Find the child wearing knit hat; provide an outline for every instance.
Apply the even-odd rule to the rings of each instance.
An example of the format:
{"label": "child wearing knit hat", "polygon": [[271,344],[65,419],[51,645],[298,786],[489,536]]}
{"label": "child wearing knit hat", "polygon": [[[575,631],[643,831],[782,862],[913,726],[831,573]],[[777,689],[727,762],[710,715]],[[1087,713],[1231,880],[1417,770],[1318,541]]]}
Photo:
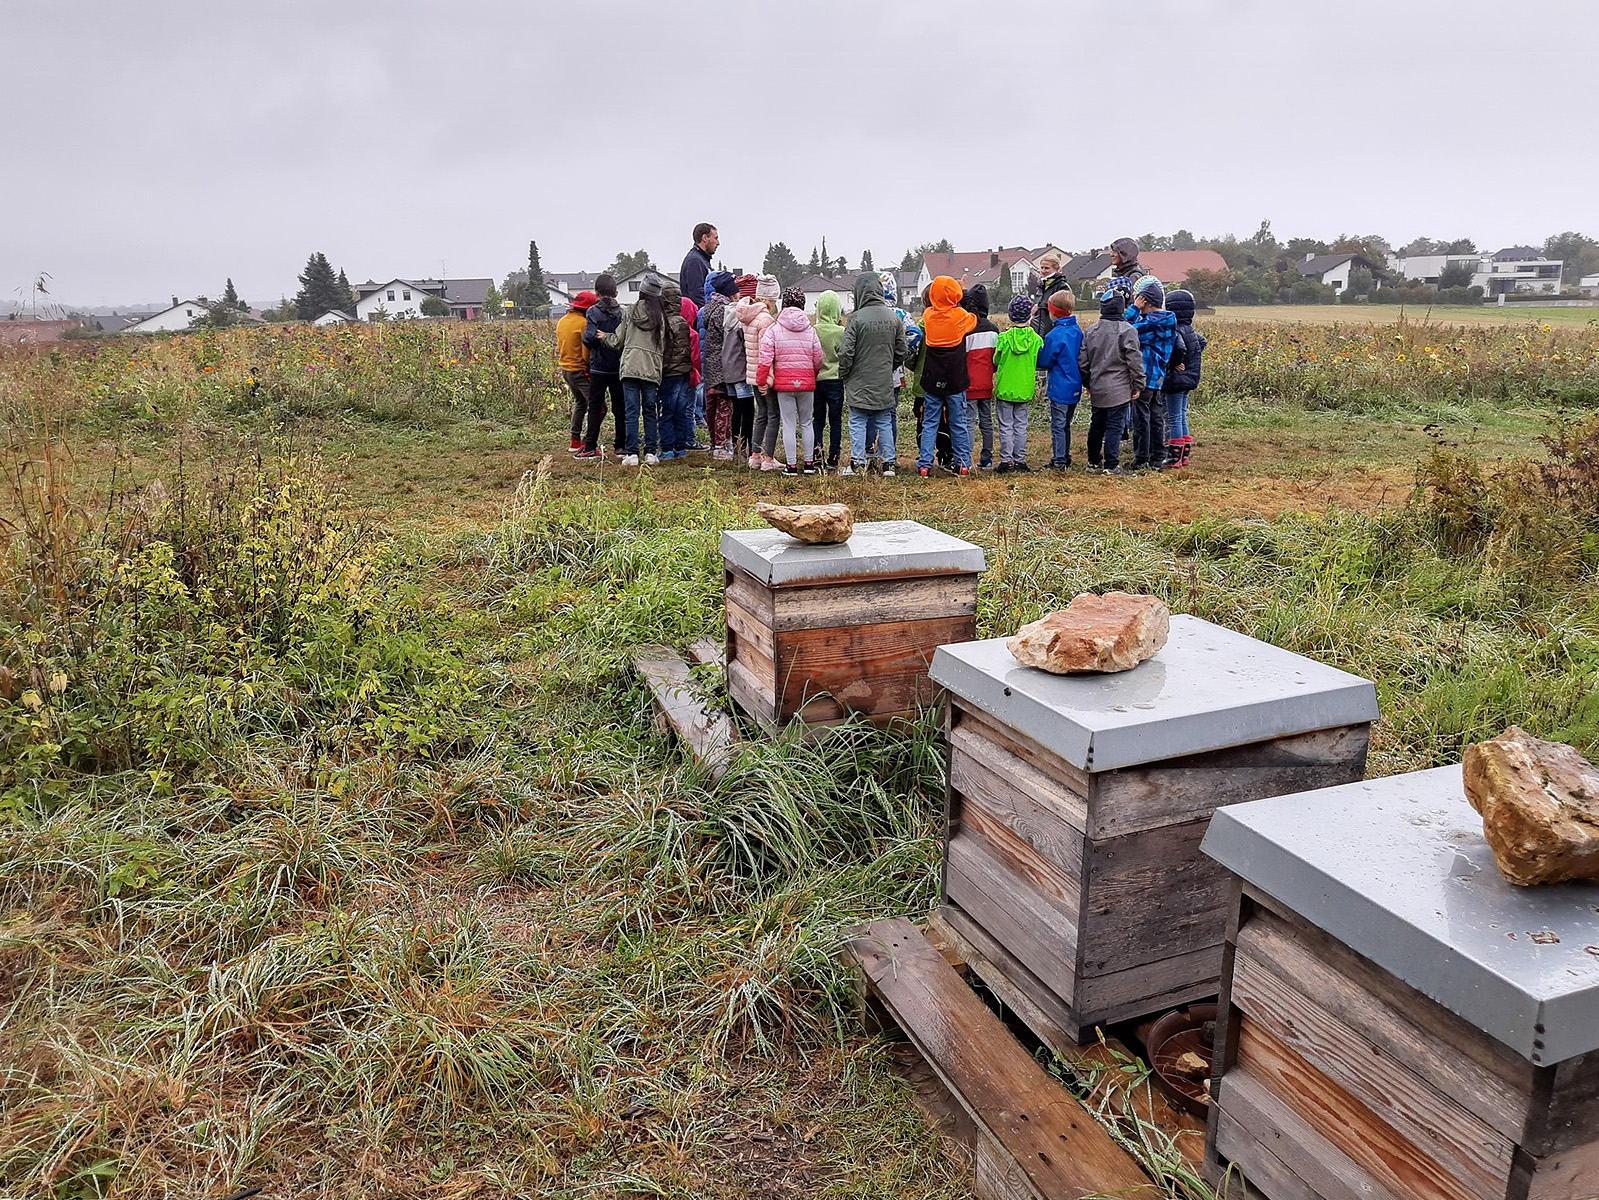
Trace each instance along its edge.
{"label": "child wearing knit hat", "polygon": [[1052,293],[1047,300],[1051,323],[1039,354],[1038,364],[1047,374],[1047,393],[1050,405],[1052,450],[1051,469],[1063,470],[1071,468],[1071,427],[1076,408],[1081,398],[1082,379],[1078,360],[1084,334],[1075,317],[1075,295],[1068,286]]}
{"label": "child wearing knit hat", "polygon": [[1029,471],[1026,454],[1029,405],[1035,393],[1038,357],[1043,340],[1030,322],[1033,310],[1031,299],[1017,295],[1008,308],[1010,327],[998,336],[994,357],[994,395],[999,436],[999,457],[998,472]]}
{"label": "child wearing knit hat", "polygon": [[1164,287],[1156,277],[1145,274],[1133,284],[1132,312],[1126,318],[1138,336],[1147,384],[1131,409],[1134,452],[1133,470],[1159,470],[1165,468],[1167,456],[1167,432],[1163,390],[1165,374],[1177,339],[1176,316],[1165,309]]}

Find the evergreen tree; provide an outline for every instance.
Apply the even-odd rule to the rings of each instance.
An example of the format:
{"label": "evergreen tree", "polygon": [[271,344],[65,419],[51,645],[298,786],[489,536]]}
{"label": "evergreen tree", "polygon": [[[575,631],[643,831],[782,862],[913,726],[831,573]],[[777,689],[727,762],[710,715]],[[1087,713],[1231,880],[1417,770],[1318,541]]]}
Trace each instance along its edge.
{"label": "evergreen tree", "polygon": [[872,253],[869,249],[863,250],[860,262],[860,272],[876,271]]}
{"label": "evergreen tree", "polygon": [[312,320],[333,309],[347,309],[351,303],[348,287],[341,291],[339,281],[325,255],[318,251],[310,256],[304,272],[298,277],[301,287],[295,299],[297,315],[300,320]]}
{"label": "evergreen tree", "polygon": [[776,277],[782,287],[787,288],[796,285],[804,276],[804,270],[792,251],[782,241],[769,246],[763,261],[762,272]]}
{"label": "evergreen tree", "polygon": [[821,274],[824,268],[823,266],[824,258],[814,246],[807,267],[807,273],[813,276]]}
{"label": "evergreen tree", "polygon": [[528,242],[528,282],[524,283],[522,296],[512,296],[527,317],[546,317],[550,311],[550,291],[544,284],[544,265],[539,260],[539,242]]}
{"label": "evergreen tree", "polygon": [[240,311],[246,311],[247,307],[240,300],[230,276],[226,281],[225,288],[221,303],[228,308]]}
{"label": "evergreen tree", "polygon": [[820,265],[822,274],[829,274],[831,269],[831,259],[829,255],[825,234],[821,239],[820,255]]}
{"label": "evergreen tree", "polygon": [[337,280],[342,297],[340,308],[342,312],[348,310],[352,307],[354,300],[354,293],[342,267],[338,274]]}

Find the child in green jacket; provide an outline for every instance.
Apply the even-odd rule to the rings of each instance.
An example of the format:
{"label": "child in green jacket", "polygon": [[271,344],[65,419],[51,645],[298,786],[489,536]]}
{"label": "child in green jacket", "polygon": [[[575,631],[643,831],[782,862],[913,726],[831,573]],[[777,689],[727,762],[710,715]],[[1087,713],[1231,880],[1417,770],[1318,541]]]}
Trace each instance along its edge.
{"label": "child in green jacket", "polygon": [[1029,323],[1034,305],[1027,297],[1019,296],[1012,300],[1008,310],[1010,327],[1000,333],[994,354],[994,398],[996,402],[1000,460],[996,471],[1031,471],[1026,459],[1026,446],[1029,405],[1035,393],[1037,361],[1044,340]]}

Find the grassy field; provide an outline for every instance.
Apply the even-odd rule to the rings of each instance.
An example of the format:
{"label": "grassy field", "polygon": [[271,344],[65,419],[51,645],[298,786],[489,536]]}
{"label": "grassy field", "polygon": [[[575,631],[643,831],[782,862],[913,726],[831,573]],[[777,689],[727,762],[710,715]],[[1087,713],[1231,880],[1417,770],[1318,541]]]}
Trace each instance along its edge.
{"label": "grassy field", "polygon": [[847,499],[862,519],[914,516],[986,547],[980,634],[1007,632],[1087,589],[1126,588],[1376,679],[1382,708],[1370,768],[1377,775],[1455,761],[1466,743],[1517,721],[1536,733],[1599,749],[1599,467],[1594,329],[1448,331],[1400,324],[1357,335],[1230,321],[1205,322],[1216,383],[1195,397],[1196,466],[1184,475],[785,480],[698,458],[648,471],[570,461],[545,326],[256,331],[0,356],[12,535],[0,610],[0,1071],[0,1193],[64,1198],[219,1194],[259,1184],[271,1195],[945,1197],[967,1195],[967,1176],[923,1124],[884,1044],[858,1034],[835,950],[854,921],[926,910],[935,900],[942,771],[935,723],[749,743],[725,778],[713,782],[652,730],[647,698],[625,667],[633,647],[719,633],[721,529],[751,524],[757,498]]}
{"label": "grassy field", "polygon": [[1227,305],[1215,310],[1216,319],[1227,321],[1324,324],[1392,324],[1402,315],[1411,321],[1427,321],[1441,325],[1496,326],[1532,324],[1559,326],[1585,326],[1599,321],[1599,307],[1536,306],[1523,304],[1500,306],[1495,305],[1418,307],[1414,305],[1333,305],[1255,306]]}

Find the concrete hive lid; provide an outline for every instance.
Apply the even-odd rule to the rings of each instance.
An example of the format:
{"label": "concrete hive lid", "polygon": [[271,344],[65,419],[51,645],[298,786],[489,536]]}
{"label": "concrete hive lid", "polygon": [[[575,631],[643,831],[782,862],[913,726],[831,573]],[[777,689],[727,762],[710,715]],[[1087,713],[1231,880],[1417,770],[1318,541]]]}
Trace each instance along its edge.
{"label": "concrete hive lid", "polygon": [[1201,849],[1254,887],[1534,1063],[1548,1065],[1599,1049],[1599,883],[1571,883],[1521,888],[1504,881],[1483,836],[1482,821],[1465,797],[1462,768],[1452,766],[1220,808],[1213,817]]}
{"label": "concrete hive lid", "polygon": [[1058,675],[1018,664],[1002,638],[943,646],[936,651],[929,674],[936,683],[1083,770],[1100,772],[1374,720],[1378,714],[1374,685],[1370,681],[1191,616],[1174,615],[1166,646],[1157,655],[1128,671],[1112,674]]}
{"label": "concrete hive lid", "polygon": [[769,586],[848,578],[906,574],[979,573],[987,566],[983,548],[915,521],[858,522],[848,542],[831,545],[807,545],[774,528],[723,531],[721,542],[722,558]]}

